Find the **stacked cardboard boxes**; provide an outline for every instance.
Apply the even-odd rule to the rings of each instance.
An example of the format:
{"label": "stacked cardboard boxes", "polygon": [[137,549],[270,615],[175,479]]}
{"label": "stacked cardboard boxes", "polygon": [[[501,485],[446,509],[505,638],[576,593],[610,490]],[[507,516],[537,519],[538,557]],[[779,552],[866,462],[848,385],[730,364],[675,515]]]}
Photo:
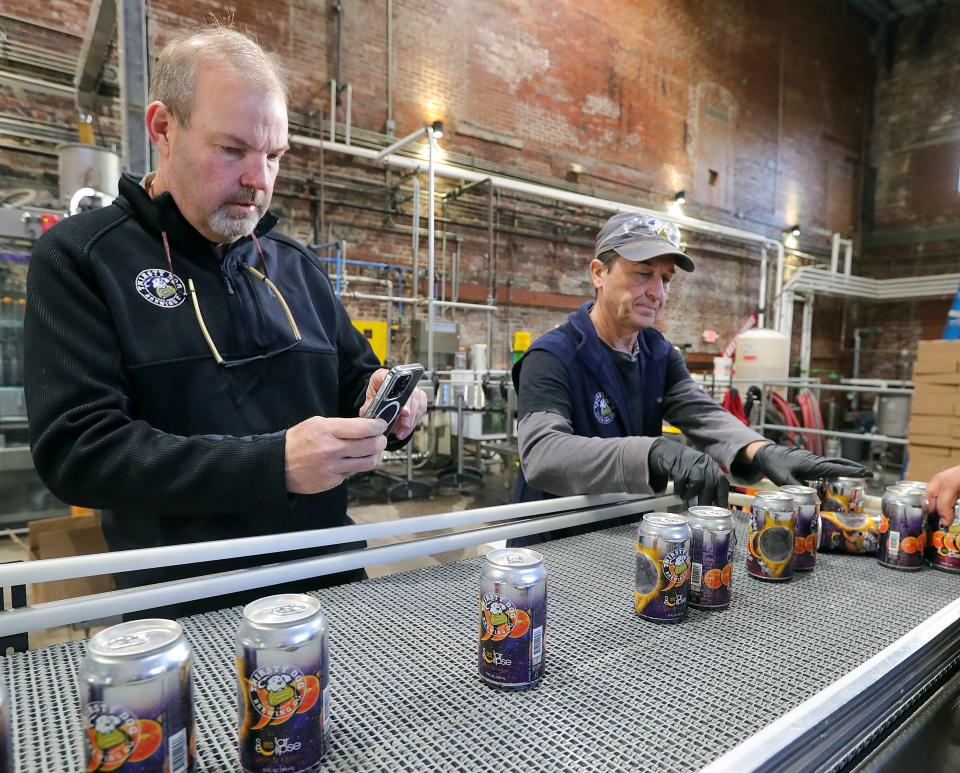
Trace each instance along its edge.
{"label": "stacked cardboard boxes", "polygon": [[939,471],[960,464],[960,341],[919,341],[918,354],[913,375],[914,391],[909,429],[909,464],[907,475],[909,479],[928,480]]}

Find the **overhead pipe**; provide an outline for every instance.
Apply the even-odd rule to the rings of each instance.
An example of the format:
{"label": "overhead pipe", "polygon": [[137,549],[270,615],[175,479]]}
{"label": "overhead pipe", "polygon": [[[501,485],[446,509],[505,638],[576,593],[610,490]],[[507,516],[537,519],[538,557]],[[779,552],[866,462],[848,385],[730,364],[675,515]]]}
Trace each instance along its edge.
{"label": "overhead pipe", "polygon": [[[634,205],[503,176],[481,172],[444,163],[430,162],[434,174],[446,178],[469,181],[489,180],[491,185],[497,188],[609,212],[634,212],[671,221],[693,231],[721,236],[744,242],[772,247],[777,251],[777,292],[781,295],[784,271],[784,247],[782,242],[751,231],[712,223],[684,215],[676,215]],[[374,161],[379,160],[390,166],[410,170],[422,169],[423,162],[415,157],[397,155],[393,151],[403,143],[403,139],[383,150],[379,151],[298,135],[290,135],[290,142],[346,154]],[[774,310],[779,324],[779,304]],[[428,152],[432,160],[432,147]]]}

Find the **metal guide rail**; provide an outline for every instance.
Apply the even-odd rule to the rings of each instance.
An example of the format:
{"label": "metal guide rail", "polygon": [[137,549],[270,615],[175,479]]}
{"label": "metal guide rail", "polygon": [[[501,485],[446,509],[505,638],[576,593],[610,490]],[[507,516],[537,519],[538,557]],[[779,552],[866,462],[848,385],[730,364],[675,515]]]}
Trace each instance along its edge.
{"label": "metal guide rail", "polygon": [[[547,673],[539,690],[504,694],[482,684],[476,674],[479,558],[318,592],[331,629],[332,741],[323,770],[550,770],[698,770],[883,649],[960,595],[960,577],[929,570],[909,574],[883,569],[873,558],[820,554],[815,572],[782,584],[761,582],[745,576],[742,517],[731,608],[724,612],[691,611],[688,621],[678,625],[657,625],[636,618],[632,610],[635,528],[622,526],[541,545],[548,571]],[[16,752],[22,771],[83,771],[76,674],[85,645],[69,643],[4,658],[0,668],[12,694]],[[194,648],[199,770],[237,771],[233,635],[241,615],[237,608],[185,619],[185,630]]]}

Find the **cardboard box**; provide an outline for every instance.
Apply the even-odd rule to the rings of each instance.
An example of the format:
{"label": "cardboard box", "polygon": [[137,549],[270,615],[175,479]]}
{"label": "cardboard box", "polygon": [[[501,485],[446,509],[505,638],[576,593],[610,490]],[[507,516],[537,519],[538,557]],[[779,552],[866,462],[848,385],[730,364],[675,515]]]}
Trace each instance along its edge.
{"label": "cardboard box", "polygon": [[[948,437],[960,437],[960,417],[954,417],[930,415],[911,415],[908,430],[909,435],[942,435]],[[915,441],[921,444],[927,444],[920,441]]]}
{"label": "cardboard box", "polygon": [[960,450],[960,438],[956,438],[951,435],[935,434],[917,434],[910,432],[908,440],[911,444],[915,444],[920,447],[935,447]]}
{"label": "cardboard box", "polygon": [[944,385],[960,385],[960,372],[943,372],[920,374],[914,373],[913,380],[915,386],[921,384]]}
{"label": "cardboard box", "polygon": [[933,384],[924,382],[915,383],[914,393],[911,402],[911,415],[928,415],[952,417],[960,415],[958,408],[960,404],[960,385]]}
{"label": "cardboard box", "polygon": [[915,377],[926,374],[960,374],[960,341],[928,340],[918,342],[918,353],[913,372]]}
{"label": "cardboard box", "polygon": [[[37,520],[29,523],[29,546],[32,560],[108,552],[108,548],[101,527],[99,515],[85,515]],[[32,585],[31,603],[39,603],[110,591],[115,589],[112,574],[90,577],[46,582]]]}

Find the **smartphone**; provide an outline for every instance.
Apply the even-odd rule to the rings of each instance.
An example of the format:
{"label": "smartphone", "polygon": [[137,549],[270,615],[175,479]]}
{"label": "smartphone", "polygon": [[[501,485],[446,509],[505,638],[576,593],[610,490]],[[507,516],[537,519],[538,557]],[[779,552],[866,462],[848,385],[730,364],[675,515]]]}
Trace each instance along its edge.
{"label": "smartphone", "polygon": [[416,388],[424,372],[423,366],[418,363],[394,366],[389,370],[374,398],[364,415],[365,418],[381,418],[388,424],[384,434],[389,434],[399,415],[401,410]]}

